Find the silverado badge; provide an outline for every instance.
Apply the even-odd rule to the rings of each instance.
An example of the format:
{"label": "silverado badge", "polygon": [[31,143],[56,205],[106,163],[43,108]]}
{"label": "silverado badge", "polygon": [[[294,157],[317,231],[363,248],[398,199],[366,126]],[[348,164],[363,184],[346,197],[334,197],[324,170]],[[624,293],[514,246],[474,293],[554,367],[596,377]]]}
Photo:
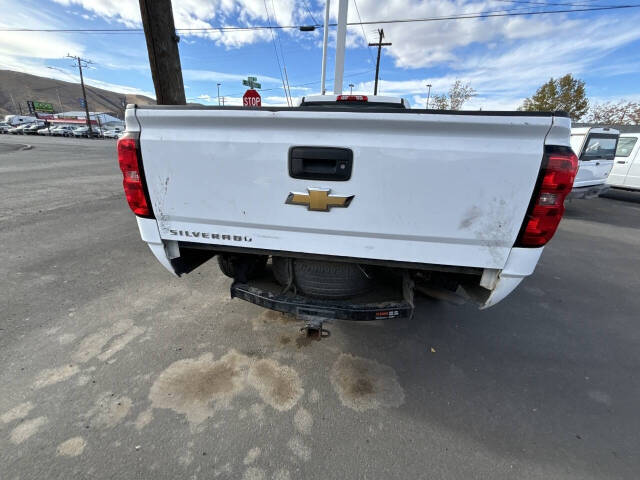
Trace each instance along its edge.
{"label": "silverado badge", "polygon": [[308,193],[290,192],[286,200],[286,204],[307,206],[308,210],[319,211],[329,211],[331,207],[348,207],[355,195],[336,195],[330,194],[331,189],[325,188],[317,188],[311,187],[307,189]]}

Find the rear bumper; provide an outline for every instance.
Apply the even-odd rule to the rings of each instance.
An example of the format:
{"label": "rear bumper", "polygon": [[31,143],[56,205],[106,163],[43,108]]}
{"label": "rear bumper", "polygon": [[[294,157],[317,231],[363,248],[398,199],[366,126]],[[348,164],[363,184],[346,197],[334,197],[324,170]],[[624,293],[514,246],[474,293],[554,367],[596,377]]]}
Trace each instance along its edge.
{"label": "rear bumper", "polygon": [[[295,314],[302,308],[318,309],[327,313],[326,318],[365,320],[401,317],[408,316],[411,307],[401,296],[380,301],[379,297],[375,299],[353,299],[343,302],[330,302],[287,295],[283,297],[280,293],[281,287],[273,289],[263,285],[250,285],[237,283],[232,286],[231,295],[261,306],[278,311]],[[482,309],[496,305],[511,293],[522,280],[533,273],[544,247],[538,248],[512,248],[505,266],[500,270],[495,270],[495,279],[486,287],[490,292],[489,296],[479,302]],[[146,242],[157,260],[172,274],[176,276],[187,272],[176,267],[176,260],[182,247],[187,247],[187,251],[192,251],[198,246],[211,246],[163,240],[160,236],[156,219],[136,217],[142,240]],[[311,257],[331,261],[342,261],[360,263],[407,269],[482,274],[483,269],[476,267],[457,267],[399,262],[375,261],[345,257]],[[270,255],[279,253],[283,256],[297,256],[289,252],[279,252],[256,249],[233,249],[217,244],[215,251]],[[398,310],[397,314],[384,313]],[[299,258],[308,258],[299,254]]]}
{"label": "rear bumper", "polygon": [[585,199],[594,198],[605,192],[611,188],[610,185],[604,184],[598,184],[600,185],[595,185],[580,187],[574,187],[568,197],[568,198],[573,199]]}
{"label": "rear bumper", "polygon": [[263,280],[245,284],[236,282],[232,284],[230,291],[232,298],[238,298],[268,309],[295,315],[300,318],[313,317],[328,319],[363,321],[381,320],[410,317],[414,309],[409,302],[401,299],[373,302],[363,298],[361,302],[356,298],[343,301],[317,299],[290,293],[281,293],[283,288],[273,282],[268,282]]}

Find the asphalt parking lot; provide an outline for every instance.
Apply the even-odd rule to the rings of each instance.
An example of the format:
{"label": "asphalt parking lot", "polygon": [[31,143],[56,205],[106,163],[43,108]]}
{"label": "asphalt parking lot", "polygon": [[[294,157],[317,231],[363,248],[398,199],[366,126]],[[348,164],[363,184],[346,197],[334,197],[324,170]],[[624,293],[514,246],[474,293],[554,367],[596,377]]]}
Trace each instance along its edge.
{"label": "asphalt parking lot", "polygon": [[534,275],[499,306],[483,311],[420,299],[414,320],[330,325],[331,338],[318,342],[303,341],[293,320],[228,297],[229,281],[212,261],[182,279],[170,278],[142,241],[122,193],[114,141],[4,136],[0,136],[0,297],[2,304],[0,325],[0,479],[106,478],[203,479],[393,478],[580,479],[638,478],[640,467],[640,194],[618,192],[596,200],[572,202],[554,240],[546,249]]}

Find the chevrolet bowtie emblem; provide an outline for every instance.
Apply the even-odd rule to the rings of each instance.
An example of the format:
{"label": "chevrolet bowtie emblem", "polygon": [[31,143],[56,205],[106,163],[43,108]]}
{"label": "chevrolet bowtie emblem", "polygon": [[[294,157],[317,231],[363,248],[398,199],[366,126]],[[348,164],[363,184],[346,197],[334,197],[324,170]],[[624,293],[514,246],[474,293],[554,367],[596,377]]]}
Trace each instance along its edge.
{"label": "chevrolet bowtie emblem", "polygon": [[295,205],[303,205],[308,207],[308,210],[319,211],[329,211],[331,207],[348,207],[355,195],[336,195],[330,194],[331,189],[315,188],[307,188],[308,193],[290,192],[285,203]]}

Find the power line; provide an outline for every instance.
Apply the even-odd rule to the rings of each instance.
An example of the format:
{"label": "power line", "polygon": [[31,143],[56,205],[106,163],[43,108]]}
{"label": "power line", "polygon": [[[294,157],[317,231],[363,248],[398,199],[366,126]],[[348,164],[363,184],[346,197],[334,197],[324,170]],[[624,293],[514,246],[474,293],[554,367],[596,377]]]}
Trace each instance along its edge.
{"label": "power line", "polygon": [[318,23],[316,19],[314,17],[309,7],[307,0],[303,0],[304,5],[310,17],[314,23],[315,24],[317,25]]}
{"label": "power line", "polygon": [[[275,39],[273,29],[270,29],[274,51],[276,58],[278,66],[280,76],[282,81],[284,94],[287,99],[287,103],[289,107],[289,99],[287,94],[287,90],[286,88],[281,66],[277,51]],[[267,19],[270,26],[270,17],[267,6],[266,1],[267,0],[263,0],[265,10],[267,14]]]}
{"label": "power line", "polygon": [[[280,51],[280,55],[282,59],[284,74],[287,87],[288,95],[290,103],[291,101],[291,106],[293,106],[293,102],[292,102],[289,84],[288,75],[286,67],[286,63],[279,33],[280,32],[276,31],[276,37],[279,45]],[[274,4],[274,0],[271,0],[273,14],[275,23],[278,23],[276,12]]]}
{"label": "power line", "polygon": [[[368,39],[366,34],[364,30],[364,25],[362,25],[362,21],[356,0],[353,0],[357,14],[358,18],[361,23],[360,28],[361,26],[362,33],[366,44],[368,43]],[[373,64],[374,60],[373,56],[368,48],[367,47],[367,51],[369,55],[372,62]]]}
{"label": "power line", "polygon": [[[345,75],[343,76],[346,78],[370,74],[375,71],[372,69],[368,70],[362,71]],[[318,79],[317,81],[313,81],[305,83],[293,85],[294,88],[299,87],[305,87],[321,83]],[[261,89],[261,92],[271,91],[275,90],[279,90],[280,87],[275,87],[271,88],[265,88]],[[240,95],[244,92],[234,92],[229,94],[229,96]],[[327,81],[333,81],[333,78],[328,78]]]}
{"label": "power line", "polygon": [[537,5],[544,6],[586,6],[601,7],[607,5],[595,5],[592,3],[584,3],[558,3],[537,1],[523,0],[493,0],[496,1],[517,4]]}
{"label": "power line", "polygon": [[[348,22],[347,26],[391,24],[416,23],[439,21],[484,18],[567,13],[575,13],[639,8],[640,4],[632,4],[628,5],[618,5],[556,10],[535,11],[515,12],[511,10],[501,10],[433,17],[400,19],[353,22]],[[306,25],[257,25],[244,27],[238,26],[228,26],[193,28],[177,28],[176,32],[199,32],[216,31],[220,32],[235,31],[245,31],[274,29],[278,30],[289,29],[298,29]],[[104,34],[143,33],[143,29],[41,29],[19,28],[0,29],[1,32],[41,32],[64,33],[91,33]],[[321,27],[321,23],[310,26]],[[336,22],[328,25],[337,26]]]}

